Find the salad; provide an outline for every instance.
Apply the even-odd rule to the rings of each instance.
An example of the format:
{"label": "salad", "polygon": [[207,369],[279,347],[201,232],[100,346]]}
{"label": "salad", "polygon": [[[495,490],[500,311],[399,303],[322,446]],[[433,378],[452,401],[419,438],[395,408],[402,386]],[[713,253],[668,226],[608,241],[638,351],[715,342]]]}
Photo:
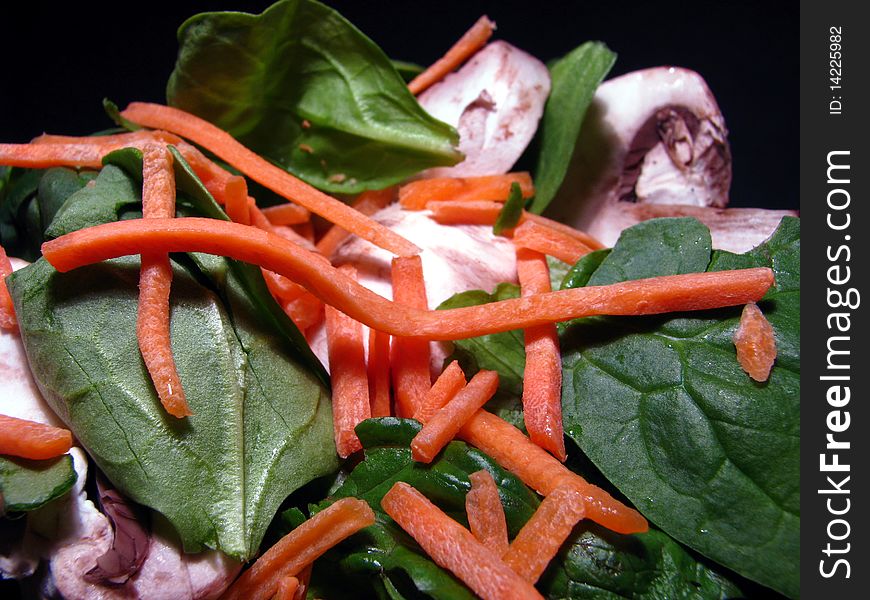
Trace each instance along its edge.
{"label": "salad", "polygon": [[280,0],[260,14],[206,12],[184,21],[165,103],[105,101],[106,129],[87,136],[44,134],[27,143],[0,143],[0,351],[0,489],[3,506],[0,571],[25,597],[310,598],[506,598],[714,598],[799,596],[799,219],[792,211],[727,207],[732,176],[726,121],[702,75],[684,68],[655,66],[611,77],[616,55],[601,41],[587,41],[547,64],[497,35],[497,15],[481,16],[459,40],[445,41],[443,58],[425,67],[394,60],[335,10],[315,0]]}

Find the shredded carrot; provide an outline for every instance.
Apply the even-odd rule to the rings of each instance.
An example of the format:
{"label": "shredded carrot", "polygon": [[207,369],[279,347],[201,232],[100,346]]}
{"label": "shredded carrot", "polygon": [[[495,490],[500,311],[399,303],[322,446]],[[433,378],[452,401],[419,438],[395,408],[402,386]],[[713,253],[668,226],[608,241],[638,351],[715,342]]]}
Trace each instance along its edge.
{"label": "shredded carrot", "polygon": [[306,291],[305,293],[298,297],[284,303],[282,307],[285,312],[291,319],[300,331],[305,332],[321,322],[325,313],[324,303],[316,297]]}
{"label": "shredded carrot", "polygon": [[233,221],[245,225],[251,225],[251,219],[248,198],[246,181],[243,177],[233,175],[228,178],[224,188],[225,198],[224,197],[226,214]]}
{"label": "shredded carrot", "polygon": [[[331,306],[325,306],[326,331],[332,388],[333,417],[336,447],[339,455],[343,458],[362,448],[354,429],[359,423],[371,416],[371,407],[369,397],[369,385],[365,362],[362,325]],[[338,271],[355,278],[355,268],[345,264]]]}
{"label": "shredded carrot", "polygon": [[249,177],[282,196],[359,236],[398,255],[415,255],[421,250],[409,241],[336,199],[321,192],[246,148],[226,132],[206,121],[176,108],[156,104],[142,103],[132,103],[122,113],[123,117],[142,126],[169,131],[188,139],[210,151]]}
{"label": "shredded carrot", "polygon": [[440,224],[451,225],[457,224],[494,225],[504,205],[502,202],[485,200],[479,201],[441,201],[427,202],[425,208],[431,212],[431,218]]}
{"label": "shredded carrot", "polygon": [[[430,370],[430,349],[428,341],[424,339],[408,339],[397,336],[393,338],[391,357],[391,369],[395,391],[397,415],[401,417],[411,417],[422,403],[425,396],[432,384]],[[428,308],[423,272],[422,261],[419,255],[411,257],[397,257],[393,259],[391,269],[393,297],[394,303],[424,310]]]}
{"label": "shredded carrot", "polygon": [[[564,441],[561,402],[562,367],[558,335],[555,324],[550,323],[524,329],[525,360],[522,397],[524,421],[531,440],[564,462],[567,457]],[[518,278],[523,298],[551,292],[550,273],[545,256],[535,251],[518,248],[516,252]]]}
{"label": "shredded carrot", "polygon": [[288,576],[281,579],[278,585],[275,595],[273,596],[273,600],[294,600],[299,587],[299,580],[293,576]]}
{"label": "shredded carrot", "polygon": [[[364,192],[358,196],[352,205],[354,209],[358,211],[363,215],[370,216],[391,202],[396,188],[387,188],[383,190]],[[342,242],[348,238],[351,234],[346,230],[334,224],[321,238],[316,245],[317,250],[325,256],[330,257]]]}
{"label": "shredded carrot", "polygon": [[374,513],[366,502],[355,498],[345,498],[339,500],[310,518],[281,539],[261,556],[253,565],[242,574],[223,596],[221,600],[245,600],[256,598],[267,600],[276,592],[281,579],[291,576],[297,576],[303,569],[328,550],[351,535],[375,522]]}
{"label": "shredded carrot", "polygon": [[313,562],[302,569],[296,577],[298,581],[298,585],[293,600],[305,600],[310,583],[313,567]]}
{"label": "shredded carrot", "polygon": [[371,400],[371,411],[372,417],[382,417],[391,416],[390,371],[390,335],[375,329],[369,329],[369,338],[367,370],[369,385],[369,392]]}
{"label": "shredded carrot", "polygon": [[422,423],[428,422],[436,412],[450,401],[466,384],[465,375],[457,360],[453,360],[441,373],[424,397],[423,402],[414,414],[414,418]]}
{"label": "shredded carrot", "polygon": [[527,220],[516,228],[513,233],[513,243],[519,248],[525,248],[554,257],[573,266],[582,256],[592,252],[591,248],[576,238],[565,233],[533,221]]}
{"label": "shredded carrot", "polygon": [[777,352],[775,334],[772,326],[755,303],[748,303],[743,310],[738,328],[734,334],[733,339],[736,349],[738,361],[745,372],[755,381],[762,382],[767,380],[776,358]]}
{"label": "shredded carrot", "polygon": [[521,431],[497,416],[481,409],[460,429],[459,437],[487,454],[507,470],[513,473],[527,485],[546,497],[562,484],[571,485],[581,493],[585,504],[587,517],[603,526],[616,532],[625,534],[642,532],[648,530],[648,522],[639,512],[624,505],[602,489],[589,483],[584,479],[570,470],[544,450],[530,441]]}
{"label": "shredded carrot", "polygon": [[503,204],[508,198],[513,183],[519,183],[524,199],[534,196],[534,185],[528,172],[515,172],[506,174],[461,178],[433,178],[417,180],[402,186],[399,190],[399,203],[407,210],[422,210],[430,203],[445,201],[498,201]]}
{"label": "shredded carrot", "polygon": [[550,562],[568,537],[576,524],[585,517],[585,504],[581,493],[574,487],[569,485],[558,487],[546,496],[533,515],[520,531],[503,557],[504,561],[520,576],[531,583],[536,583]]}
{"label": "shredded carrot", "polygon": [[404,530],[411,535],[435,563],[453,573],[476,594],[485,600],[543,598],[532,585],[518,576],[495,554],[479,542],[474,535],[443,512],[417,490],[405,482],[397,482],[383,497],[381,505],[389,516]]}
{"label": "shredded carrot", "polygon": [[[440,224],[463,224],[494,225],[503,207],[503,203],[494,201],[438,201],[426,203],[425,208],[431,212],[431,218]],[[590,249],[595,250],[604,248],[603,244],[588,234],[564,224],[524,210],[519,221],[520,225],[530,222],[546,227],[557,233],[573,238],[572,247],[578,242]],[[506,232],[502,235],[510,235]]]}
{"label": "shredded carrot", "polygon": [[263,213],[273,225],[293,225],[310,222],[310,212],[302,207],[289,202],[283,204],[267,207],[261,209]]}
{"label": "shredded carrot", "polygon": [[312,248],[316,249],[315,242],[315,235],[313,223],[310,220],[305,222],[288,226],[297,234],[306,240],[311,244]]}
{"label": "shredded carrot", "polygon": [[[187,402],[172,352],[170,333],[170,313],[169,300],[172,277],[172,268],[167,253],[147,252],[141,254],[141,265],[137,322],[137,337],[141,354],[161,403],[168,413],[179,419],[193,414]],[[142,200],[143,220],[172,218],[175,214],[175,182],[171,155],[165,146],[150,142],[143,147],[143,181]]]}
{"label": "shredded carrot", "polygon": [[494,371],[481,370],[473,376],[467,385],[429,419],[415,436],[410,444],[414,461],[430,463],[442,448],[452,440],[468,419],[492,397],[498,388],[498,374]]}
{"label": "shredded carrot", "polygon": [[485,15],[479,18],[475,23],[442,57],[413,79],[408,85],[409,90],[412,94],[417,95],[441,80],[448,74],[459,66],[485,45],[495,29],[495,24]]}
{"label": "shredded carrot", "polygon": [[503,557],[509,547],[506,520],[503,506],[500,499],[498,488],[491,474],[485,470],[481,470],[468,475],[472,486],[466,497],[465,506],[470,529],[474,536],[497,556]]}
{"label": "shredded carrot", "polygon": [[305,288],[283,276],[268,270],[261,269],[266,284],[272,294],[278,301],[289,302],[308,292]]}
{"label": "shredded carrot", "polygon": [[72,445],[72,435],[69,430],[27,420],[0,414],[0,455],[9,455],[29,459],[40,460],[52,458],[68,452]]}
{"label": "shredded carrot", "polygon": [[180,138],[168,132],[157,130],[139,130],[137,131],[106,135],[84,136],[71,136],[43,134],[32,139],[30,143],[39,145],[44,144],[86,144],[103,146],[107,148],[140,147],[145,143],[156,141],[168,144],[177,144],[182,142]]}
{"label": "shredded carrot", "polygon": [[12,331],[18,331],[18,326],[13,302],[6,284],[6,277],[13,273],[13,268],[4,248],[0,244],[0,328]]}
{"label": "shredded carrot", "polygon": [[279,273],[297,282],[317,297],[365,325],[398,336],[448,341],[525,328],[540,324],[598,315],[645,315],[742,305],[760,299],[775,281],[770,268],[760,268],[676,275],[629,281],[605,286],[588,286],[467,307],[433,311],[392,302],[369,290],[327,263],[323,257],[267,231],[220,220],[191,217],[187,218],[126,220],[99,225],[69,233],[43,244],[42,251],[46,260],[61,272],[108,259],[145,252],[205,252],[248,262]]}

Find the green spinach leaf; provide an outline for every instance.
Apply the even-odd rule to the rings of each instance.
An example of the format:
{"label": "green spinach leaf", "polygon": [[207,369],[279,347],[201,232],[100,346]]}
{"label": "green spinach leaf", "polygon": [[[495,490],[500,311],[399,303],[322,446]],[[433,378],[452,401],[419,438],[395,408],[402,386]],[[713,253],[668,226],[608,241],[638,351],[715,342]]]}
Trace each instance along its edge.
{"label": "green spinach leaf", "polygon": [[366,189],[381,189],[428,167],[454,164],[462,158],[455,147],[459,137],[453,129],[430,116],[420,107],[385,54],[368,38],[335,11],[314,0],[280,0],[260,15],[231,12],[198,14],[179,27],[180,52],[166,91],[169,103],[208,120],[226,130],[248,147],[272,160],[314,186],[335,193],[356,193]]}
{"label": "green spinach leaf", "polygon": [[563,57],[550,66],[551,90],[542,119],[539,137],[539,151],[535,176],[535,197],[530,207],[530,211],[541,214],[556,195],[567,172],[578,136],[588,107],[598,86],[613,66],[617,56],[600,42],[586,42]]}
{"label": "green spinach leaf", "polygon": [[[760,305],[776,331],[779,355],[768,382],[756,384],[739,368],[731,338],[739,319],[740,307],[678,316],[584,320],[573,323],[562,336],[563,366],[563,408],[566,431],[607,478],[656,524],[677,539],[744,576],[794,597],[799,591],[799,220],[786,218],[770,241],[742,256],[718,252],[711,259],[706,241],[690,235],[674,238],[663,234],[674,222],[647,222],[648,247],[640,237],[630,236],[631,252],[622,252],[619,243],[590,278],[589,284],[696,270],[766,266],[774,268],[778,282]],[[674,246],[671,260],[660,249]]]}
{"label": "green spinach leaf", "polygon": [[504,230],[516,227],[522,215],[525,204],[521,189],[518,183],[515,182],[511,184],[509,195],[507,200],[499,213],[493,226],[493,235],[500,235]]}
{"label": "green spinach leaf", "polygon": [[[384,586],[403,597],[415,597],[421,592],[435,598],[463,598],[472,596],[453,576],[436,565],[422,553],[417,544],[385,515],[380,507],[382,497],[396,481],[404,481],[414,486],[459,522],[466,524],[464,501],[470,486],[467,475],[481,469],[489,471],[498,485],[510,536],[514,536],[532,515],[539,504],[537,496],[512,474],[502,469],[489,457],[462,442],[451,442],[430,466],[414,462],[409,449],[410,442],[421,427],[416,421],[385,418],[366,420],[356,429],[365,449],[365,456],[327,502],[347,495],[365,499],[377,513],[377,523],[350,539],[341,551],[324,556],[334,567],[331,572],[380,574]],[[739,589],[718,574],[697,561],[668,536],[656,530],[642,535],[622,536],[584,523],[576,529],[540,580],[538,588],[548,598],[634,598],[638,599],[691,598],[721,598],[739,595]]]}
{"label": "green spinach leaf", "polygon": [[43,259],[11,276],[10,285],[30,365],[43,396],[73,431],[100,468],[129,497],[164,514],[177,529],[188,552],[210,546],[243,560],[256,554],[262,535],[284,498],[301,485],[336,468],[329,400],[325,389],[310,372],[289,357],[283,338],[262,325],[253,305],[228,266],[224,265],[225,287],[219,296],[200,283],[200,279],[176,264],[174,268],[171,325],[173,352],[193,415],[181,421],[167,415],[161,407],[139,354],[136,333],[138,259],[127,257],[59,274]]}
{"label": "green spinach leaf", "polygon": [[4,456],[0,456],[0,504],[3,512],[19,512],[33,510],[67,493],[76,481],[77,476],[73,468],[72,456],[68,454],[53,459],[45,460],[30,460]]}

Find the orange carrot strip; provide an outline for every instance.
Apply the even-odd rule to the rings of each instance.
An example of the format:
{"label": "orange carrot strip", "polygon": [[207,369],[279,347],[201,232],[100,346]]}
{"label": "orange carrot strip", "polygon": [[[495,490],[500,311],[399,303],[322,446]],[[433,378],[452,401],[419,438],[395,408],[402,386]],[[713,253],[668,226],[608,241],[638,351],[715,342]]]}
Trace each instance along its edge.
{"label": "orange carrot strip", "polygon": [[[383,190],[371,191],[366,191],[359,195],[351,206],[365,216],[370,216],[391,202],[394,194],[395,188],[387,188]],[[333,225],[321,238],[316,245],[317,250],[325,256],[330,257],[341,243],[351,235],[348,231],[342,228],[337,225]]]}
{"label": "orange carrot strip", "polygon": [[[567,456],[564,442],[561,401],[562,366],[558,335],[555,324],[550,323],[524,329],[525,360],[522,397],[524,421],[531,440],[564,462]],[[545,256],[535,251],[518,248],[516,253],[518,278],[523,298],[551,292],[550,273]]]}
{"label": "orange carrot strip", "polygon": [[251,225],[251,219],[248,200],[246,180],[242,177],[233,175],[227,179],[224,189],[224,195],[225,209],[228,217],[234,222],[240,223],[244,225]]}
{"label": "orange carrot strip", "polygon": [[744,308],[740,319],[739,326],[733,336],[738,360],[744,371],[754,380],[761,382],[767,381],[777,355],[775,334],[772,326],[755,303],[748,303]]}
{"label": "orange carrot strip", "polygon": [[[332,388],[332,398],[335,441],[338,454],[343,458],[362,448],[354,429],[359,423],[371,416],[371,407],[369,397],[369,384],[365,364],[362,325],[331,306],[325,306],[326,331]],[[338,270],[355,278],[355,269],[347,264]]]}
{"label": "orange carrot strip", "polygon": [[375,515],[366,502],[355,498],[345,498],[339,500],[310,518],[281,539],[261,556],[253,565],[242,574],[223,596],[221,600],[247,600],[257,593],[258,597],[269,598],[274,594],[282,577],[295,576],[304,568],[328,550],[357,531],[375,523]]}
{"label": "orange carrot strip", "polygon": [[433,178],[417,180],[402,186],[399,190],[399,201],[402,207],[408,210],[421,210],[427,207],[427,203],[445,201],[497,201],[504,203],[510,195],[510,190],[513,183],[519,183],[524,199],[534,195],[534,185],[528,172],[515,172],[506,174],[461,178]]}
{"label": "orange carrot strip", "polygon": [[280,301],[287,302],[294,300],[307,292],[305,288],[283,276],[268,270],[261,269],[266,284],[273,296]]}
{"label": "orange carrot strip", "polygon": [[479,18],[474,24],[442,57],[413,79],[408,85],[409,91],[414,95],[418,95],[426,89],[441,80],[448,74],[459,66],[485,45],[495,28],[495,24],[485,15]]}
{"label": "orange carrot strip", "polygon": [[69,430],[27,420],[0,414],[0,455],[7,455],[30,459],[39,460],[52,458],[68,452],[72,445],[72,435]]}
{"label": "orange carrot strip", "polygon": [[275,594],[273,597],[274,600],[294,600],[297,591],[299,587],[299,580],[293,576],[289,576],[281,579],[279,583]]}
{"label": "orange carrot strip", "polygon": [[[411,417],[422,403],[425,396],[432,384],[430,370],[430,350],[428,341],[424,339],[408,339],[397,336],[393,338],[391,357],[391,369],[394,385],[397,415],[401,417]],[[397,257],[393,259],[391,268],[393,299],[395,304],[426,310],[428,307],[421,259],[418,255],[411,257]]]}
{"label": "orange carrot strip", "polygon": [[6,285],[5,279],[13,272],[13,268],[4,248],[0,244],[0,328],[12,331],[18,331],[18,326],[13,301]]}
{"label": "orange carrot strip", "polygon": [[543,598],[532,585],[521,578],[496,555],[477,540],[474,535],[443,512],[418,491],[406,483],[398,481],[383,497],[381,505],[389,516],[403,529],[413,537],[434,562],[453,573],[478,595],[485,600]]}
{"label": "orange carrot strip", "polygon": [[324,316],[324,303],[307,291],[297,298],[284,303],[283,309],[300,331],[304,332],[321,322]]}
{"label": "orange carrot strip", "polygon": [[369,383],[369,392],[371,400],[371,417],[382,417],[391,416],[390,373],[390,335],[375,329],[369,329],[369,338],[367,372]]}
{"label": "orange carrot strip", "polygon": [[300,236],[305,239],[316,249],[315,242],[314,225],[310,220],[305,222],[287,226]]}
{"label": "orange carrot strip", "polygon": [[207,149],[249,177],[282,196],[359,236],[398,255],[415,255],[421,250],[409,241],[380,224],[363,216],[359,212],[303,182],[285,170],[272,164],[236,141],[231,135],[208,122],[182,110],[157,104],[141,103],[131,103],[122,113],[123,117],[139,125],[170,131],[188,139]]}
{"label": "orange carrot strip", "polygon": [[573,266],[582,256],[592,252],[591,248],[576,238],[567,234],[536,222],[527,220],[519,225],[513,232],[513,243],[519,248],[525,248],[554,257]]}
{"label": "orange carrot strip", "polygon": [[313,563],[303,568],[296,577],[298,581],[298,586],[293,598],[295,600],[305,600],[310,583],[313,567]]}
{"label": "orange carrot strip", "polygon": [[491,474],[485,470],[481,470],[468,475],[472,486],[466,497],[465,506],[470,529],[476,538],[496,555],[502,558],[509,547],[506,520],[503,506],[500,499],[498,488]]}
{"label": "orange carrot strip", "polygon": [[324,258],[274,234],[251,227],[213,219],[190,217],[186,218],[127,220],[103,224],[69,233],[42,244],[43,256],[60,272],[116,257],[151,252],[206,252],[248,262],[279,273],[297,282],[323,301],[362,323],[393,335],[431,340],[456,340],[588,316],[607,315],[644,315],[741,305],[760,299],[774,282],[772,269],[761,268],[677,275],[630,281],[604,286],[590,286],[448,310],[425,310],[390,301],[369,290],[324,262]]}
{"label": "orange carrot strip", "polygon": [[480,410],[460,429],[459,436],[491,457],[504,468],[512,472],[530,487],[546,497],[562,484],[569,484],[580,492],[585,503],[588,518],[616,532],[626,534],[647,531],[648,525],[646,519],[635,510],[624,505],[602,489],[589,483],[584,479],[570,470],[544,450],[530,441],[521,431],[497,416],[484,410]]}
{"label": "orange carrot strip", "polygon": [[295,204],[289,203],[272,206],[261,209],[263,213],[273,225],[293,225],[310,222],[310,212],[304,208]]}
{"label": "orange carrot strip", "polygon": [[28,168],[46,168],[61,166],[98,169],[102,167],[102,157],[115,150],[126,147],[134,147],[141,148],[144,144],[158,141],[179,140],[165,132],[151,132],[137,131],[137,132],[107,136],[80,137],[58,136],[42,136],[27,144],[0,144],[0,165],[4,165]]}
{"label": "orange carrot strip", "polygon": [[[172,277],[172,269],[167,253],[148,252],[141,254],[141,261],[137,323],[137,337],[141,354],[161,403],[168,413],[179,419],[193,414],[187,402],[173,356],[170,335],[170,315],[169,300]],[[142,200],[143,222],[153,218],[173,218],[175,213],[175,182],[171,155],[164,145],[150,143],[143,146],[143,183]]]}
{"label": "orange carrot strip", "polygon": [[455,359],[441,373],[424,397],[423,401],[414,414],[414,418],[422,423],[426,423],[466,385],[466,379],[463,371]]}
{"label": "orange carrot strip", "polygon": [[494,371],[482,370],[475,374],[465,387],[461,390],[429,420],[425,422],[423,427],[415,436],[410,444],[413,459],[419,462],[430,463],[442,448],[453,439],[462,427],[494,394],[498,387],[498,374]]}
{"label": "orange carrot strip", "polygon": [[602,243],[584,231],[576,229],[570,226],[528,211],[524,211],[519,223],[523,223],[530,221],[546,226],[554,230],[575,238],[593,250],[601,249],[605,247]]}
{"label": "orange carrot strip", "polygon": [[226,206],[226,185],[234,175],[207,157],[196,147],[181,140],[176,146],[179,152],[195,173],[209,192],[220,205]]}
{"label": "orange carrot strip", "polygon": [[479,201],[441,201],[427,202],[425,208],[431,212],[431,218],[441,224],[460,224],[493,225],[496,221],[500,212],[504,206],[503,202],[484,200]]}
{"label": "orange carrot strip", "polygon": [[585,505],[581,493],[575,488],[569,485],[556,488],[544,499],[528,522],[522,528],[502,558],[520,577],[535,584],[576,525],[585,515]]}

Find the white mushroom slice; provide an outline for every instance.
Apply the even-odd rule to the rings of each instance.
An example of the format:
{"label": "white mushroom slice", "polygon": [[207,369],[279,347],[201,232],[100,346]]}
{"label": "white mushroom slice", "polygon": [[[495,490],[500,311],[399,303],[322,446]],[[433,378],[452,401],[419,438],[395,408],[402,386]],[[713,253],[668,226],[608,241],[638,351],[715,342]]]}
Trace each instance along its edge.
{"label": "white mushroom slice", "polygon": [[459,149],[466,155],[465,160],[452,167],[430,169],[424,173],[424,177],[457,177],[504,173],[511,169],[535,134],[550,88],[549,72],[542,62],[523,51],[503,41],[497,41],[489,44],[479,51],[461,68],[427,90],[417,100],[433,116],[457,128],[460,135]]}
{"label": "white mushroom slice", "polygon": [[550,215],[587,231],[608,246],[615,243],[622,229],[649,218],[668,216],[695,216],[711,229],[715,247],[735,251],[744,251],[767,239],[783,216],[794,212],[756,209],[720,209],[727,205],[731,178],[731,159],[725,122],[713,95],[701,76],[690,70],[672,67],[660,67],[633,72],[605,82],[597,90],[584,122],[569,172],[559,194],[550,207]]}
{"label": "white mushroom slice", "polygon": [[[457,293],[472,289],[492,290],[498,283],[516,280],[516,266],[513,246],[509,239],[493,235],[491,227],[471,225],[441,225],[430,218],[427,211],[405,211],[396,203],[374,214],[373,219],[412,241],[422,249],[421,256],[429,308],[435,308],[446,299]],[[360,283],[385,298],[392,299],[391,274],[392,254],[356,237],[352,237],[339,247],[332,258],[335,265],[352,264],[356,267]],[[310,332],[309,341],[314,352],[328,369],[328,356],[325,333],[325,328],[322,324]],[[432,342],[432,374],[440,373],[443,361],[450,351],[450,345],[442,342]]]}

